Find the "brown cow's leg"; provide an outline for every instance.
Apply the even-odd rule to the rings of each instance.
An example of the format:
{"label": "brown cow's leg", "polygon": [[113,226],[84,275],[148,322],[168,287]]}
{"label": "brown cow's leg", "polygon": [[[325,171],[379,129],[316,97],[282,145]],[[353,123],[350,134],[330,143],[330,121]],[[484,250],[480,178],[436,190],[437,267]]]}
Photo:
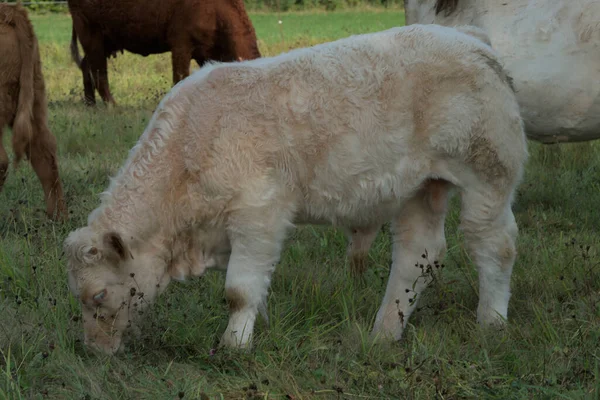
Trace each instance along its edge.
{"label": "brown cow's leg", "polygon": [[197,63],[200,68],[209,60],[207,58],[203,56],[197,55],[194,54],[193,58]]}
{"label": "brown cow's leg", "polygon": [[81,63],[81,67],[83,78],[85,101],[86,105],[95,105],[95,92],[96,88],[105,102],[106,98],[102,95],[100,77],[99,71],[102,70],[102,65],[106,65],[103,37],[99,26],[90,24],[90,22],[83,18],[77,12],[72,15],[73,25],[85,54]]}
{"label": "brown cow's leg", "polygon": [[193,43],[193,49],[192,56],[200,68],[207,62],[212,59],[212,60],[221,61],[224,54],[223,50],[215,52],[215,41],[219,41],[219,37],[215,33],[217,29],[216,25],[207,25],[209,26],[198,27],[191,32]]}
{"label": "brown cow's leg", "polygon": [[83,76],[84,94],[84,101],[86,105],[95,105],[96,101],[95,100],[95,84],[91,72],[91,70],[87,56],[82,59],[82,63],[81,67]]}
{"label": "brown cow's leg", "polygon": [[91,66],[93,73],[93,78],[96,82],[96,86],[101,97],[105,103],[114,105],[115,101],[110,92],[108,80],[107,65],[107,57],[104,56],[104,52],[102,48],[102,51],[92,57],[91,62]]}
{"label": "brown cow's leg", "polygon": [[107,60],[105,57],[102,67],[99,71],[99,75],[98,88],[100,95],[103,99],[105,103],[115,105],[116,103],[111,93],[109,88],[107,68]]}
{"label": "brown cow's leg", "polygon": [[2,140],[2,132],[5,125],[4,121],[0,120],[0,191],[1,191],[6,178],[8,173],[9,159],[7,154],[4,148]]}
{"label": "brown cow's leg", "polygon": [[[90,72],[91,80],[87,82],[86,91],[86,98],[88,98],[88,94],[94,92],[94,88],[98,90],[100,96],[105,103],[116,104],[111,94],[109,89],[107,69],[107,57],[103,42],[103,37],[100,35],[93,35],[93,36],[80,39],[86,53],[84,60],[88,63],[86,67]],[[84,87],[86,84],[86,79],[84,73]],[[90,81],[92,85],[90,90]]]}
{"label": "brown cow's leg", "polygon": [[172,58],[173,80],[173,85],[184,79],[189,75],[189,71],[192,54],[191,49],[186,47],[181,47],[177,48],[172,48]]}
{"label": "brown cow's leg", "polygon": [[10,106],[11,102],[10,94],[4,93],[4,95],[0,94],[0,191],[1,191],[6,178],[8,174],[9,163],[9,159],[6,151],[4,147],[2,138],[4,129],[9,123],[11,119],[9,115],[13,113],[12,107]]}
{"label": "brown cow's leg", "polygon": [[49,217],[59,219],[66,219],[67,215],[67,210],[63,194],[62,186],[59,178],[56,151],[56,139],[46,126],[41,126],[38,131],[34,133],[31,144],[30,151],[30,162],[43,187],[45,200],[47,207],[47,213]]}

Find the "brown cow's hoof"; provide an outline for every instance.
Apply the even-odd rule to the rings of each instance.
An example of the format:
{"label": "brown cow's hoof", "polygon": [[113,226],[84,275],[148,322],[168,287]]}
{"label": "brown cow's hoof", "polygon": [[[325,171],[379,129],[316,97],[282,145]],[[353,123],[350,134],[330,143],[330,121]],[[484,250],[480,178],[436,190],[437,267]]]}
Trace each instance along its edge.
{"label": "brown cow's hoof", "polygon": [[69,219],[68,213],[68,209],[65,201],[61,198],[54,204],[49,205],[46,212],[47,217],[55,221],[64,222]]}
{"label": "brown cow's hoof", "polygon": [[2,191],[3,186],[6,179],[8,175],[8,164],[3,164],[5,163],[1,164],[0,165],[0,191]]}

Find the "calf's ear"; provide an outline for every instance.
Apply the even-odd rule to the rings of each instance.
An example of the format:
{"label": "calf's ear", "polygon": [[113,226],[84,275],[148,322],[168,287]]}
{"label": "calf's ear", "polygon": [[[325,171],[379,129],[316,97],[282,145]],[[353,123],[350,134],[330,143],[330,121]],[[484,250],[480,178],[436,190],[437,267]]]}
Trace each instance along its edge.
{"label": "calf's ear", "polygon": [[106,258],[117,262],[126,260],[131,254],[127,246],[118,233],[114,232],[109,232],[104,235],[103,240],[105,255]]}
{"label": "calf's ear", "polygon": [[102,255],[99,248],[94,244],[93,235],[89,228],[85,227],[76,230],[70,233],[63,243],[63,248],[69,259],[69,263],[73,261],[84,264],[93,264],[97,262],[101,259]]}

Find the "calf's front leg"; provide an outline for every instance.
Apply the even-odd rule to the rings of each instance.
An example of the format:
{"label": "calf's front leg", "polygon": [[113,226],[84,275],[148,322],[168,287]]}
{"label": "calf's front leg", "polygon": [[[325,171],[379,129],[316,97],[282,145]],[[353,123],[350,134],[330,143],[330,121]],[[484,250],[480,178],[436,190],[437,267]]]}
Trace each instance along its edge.
{"label": "calf's front leg", "polygon": [[285,235],[287,220],[283,219],[275,224],[270,224],[266,221],[262,221],[258,226],[246,227],[242,233],[238,231],[231,234],[232,250],[226,274],[225,295],[229,306],[230,314],[228,325],[221,339],[220,345],[235,348],[250,348],[257,313],[266,306],[266,302],[271,276],[279,259]]}

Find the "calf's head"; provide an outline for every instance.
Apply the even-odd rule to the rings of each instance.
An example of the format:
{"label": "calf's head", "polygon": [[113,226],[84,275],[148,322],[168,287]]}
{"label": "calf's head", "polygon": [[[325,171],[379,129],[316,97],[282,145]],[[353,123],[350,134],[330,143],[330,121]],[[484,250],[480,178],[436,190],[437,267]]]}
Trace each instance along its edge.
{"label": "calf's head", "polygon": [[165,272],[166,261],[160,257],[160,251],[153,251],[150,245],[141,246],[128,243],[116,232],[99,233],[87,227],[72,232],[65,241],[64,247],[67,258],[69,288],[74,295],[81,302],[85,341],[86,345],[109,354],[115,353],[120,347],[124,333],[133,328],[136,321],[148,304],[166,287],[170,280]]}
{"label": "calf's head", "polygon": [[[64,247],[67,259],[69,289],[81,303],[84,331],[85,344],[104,353],[113,354],[120,349],[126,334],[137,329],[136,325],[146,308],[162,292],[173,278],[180,280],[191,275],[199,276],[203,274],[205,269],[211,267],[225,268],[228,260],[228,243],[220,239],[221,246],[215,246],[215,239],[213,235],[197,235],[184,246],[166,246],[161,243],[129,241],[116,232],[110,231],[98,233],[88,226],[74,231],[65,240]],[[175,247],[178,254],[172,253]]]}

